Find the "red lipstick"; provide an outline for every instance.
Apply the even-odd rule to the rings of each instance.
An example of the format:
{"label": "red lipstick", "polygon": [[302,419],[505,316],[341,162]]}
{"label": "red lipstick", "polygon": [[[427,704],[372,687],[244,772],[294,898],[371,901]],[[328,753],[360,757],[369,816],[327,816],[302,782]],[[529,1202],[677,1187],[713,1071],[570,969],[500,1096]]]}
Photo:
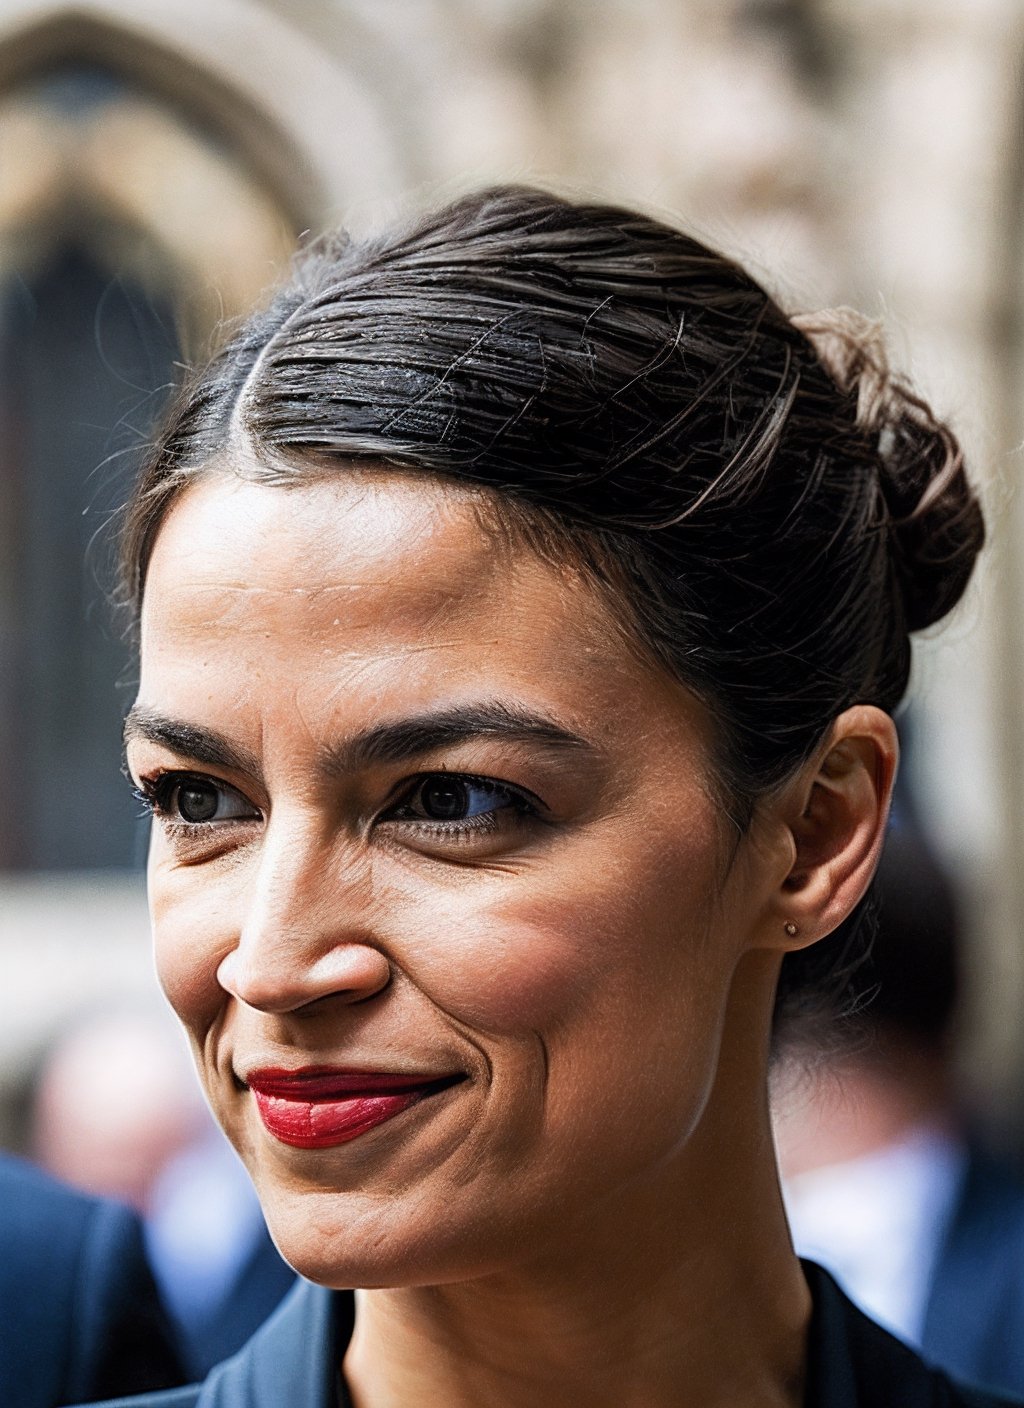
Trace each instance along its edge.
{"label": "red lipstick", "polygon": [[266,1068],[250,1073],[245,1082],[252,1091],[258,1112],[267,1131],[285,1144],[301,1148],[329,1147],[353,1140],[424,1099],[459,1081],[460,1074],[439,1077],[378,1072],[357,1072],[320,1066],[293,1070]]}

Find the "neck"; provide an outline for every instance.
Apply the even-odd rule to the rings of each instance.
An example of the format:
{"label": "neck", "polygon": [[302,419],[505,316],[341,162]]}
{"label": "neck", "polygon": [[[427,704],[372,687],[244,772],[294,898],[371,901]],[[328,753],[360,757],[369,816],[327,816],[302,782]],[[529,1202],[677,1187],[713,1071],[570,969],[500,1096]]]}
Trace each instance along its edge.
{"label": "neck", "polygon": [[767,1110],[763,1058],[752,1065],[749,1043],[760,1042],[755,1013],[764,1010],[763,995],[725,1028],[743,1034],[724,1046],[716,1080],[700,1123],[676,1160],[598,1206],[579,1213],[561,1229],[557,1245],[542,1249],[510,1270],[447,1285],[358,1292],[356,1327],[343,1367],[356,1408],[399,1408],[413,1402],[426,1408],[606,1408],[793,1408],[800,1403],[810,1297],[790,1244],[778,1186]]}

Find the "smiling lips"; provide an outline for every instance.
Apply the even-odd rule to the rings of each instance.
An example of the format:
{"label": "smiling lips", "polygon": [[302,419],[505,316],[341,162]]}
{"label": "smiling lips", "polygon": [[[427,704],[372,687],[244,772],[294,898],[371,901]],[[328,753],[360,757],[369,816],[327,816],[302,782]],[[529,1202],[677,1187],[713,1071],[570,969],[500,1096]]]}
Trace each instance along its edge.
{"label": "smiling lips", "polygon": [[353,1140],[423,1100],[459,1082],[461,1075],[439,1077],[346,1071],[321,1067],[296,1070],[262,1069],[248,1075],[246,1082],[253,1094],[260,1118],[270,1134],[285,1144],[301,1148],[325,1148]]}

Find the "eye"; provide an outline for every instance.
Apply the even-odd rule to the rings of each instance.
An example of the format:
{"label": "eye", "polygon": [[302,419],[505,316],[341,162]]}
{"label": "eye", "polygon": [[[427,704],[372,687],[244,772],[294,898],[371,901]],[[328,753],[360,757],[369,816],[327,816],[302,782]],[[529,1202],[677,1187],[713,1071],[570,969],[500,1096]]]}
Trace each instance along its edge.
{"label": "eye", "polygon": [[192,826],[260,818],[260,813],[237,789],[217,780],[197,775],[169,772],[152,779],[144,779],[137,795],[153,813],[168,822]]}
{"label": "eye", "polygon": [[532,794],[488,777],[471,777],[464,773],[427,773],[413,781],[403,797],[379,819],[383,822],[399,822],[446,841],[467,841],[473,837],[511,829],[538,817],[541,805]]}
{"label": "eye", "polygon": [[438,774],[424,778],[402,810],[406,816],[421,816],[432,821],[447,822],[462,821],[484,816],[513,805],[516,799],[510,790],[492,782],[453,775]]}

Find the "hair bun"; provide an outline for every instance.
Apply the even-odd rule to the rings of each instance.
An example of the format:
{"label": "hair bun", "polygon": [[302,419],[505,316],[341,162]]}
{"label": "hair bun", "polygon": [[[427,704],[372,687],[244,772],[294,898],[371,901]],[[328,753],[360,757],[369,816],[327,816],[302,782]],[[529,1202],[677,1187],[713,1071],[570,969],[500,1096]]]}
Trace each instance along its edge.
{"label": "hair bun", "polygon": [[965,474],[961,447],[950,429],[889,365],[881,325],[847,307],[797,316],[791,321],[808,339],[839,389],[856,396],[855,424],[871,445],[878,464],[880,488],[890,517],[893,560],[902,591],[909,630],[920,630],[942,618],[963,595],[986,534],[980,505]]}

